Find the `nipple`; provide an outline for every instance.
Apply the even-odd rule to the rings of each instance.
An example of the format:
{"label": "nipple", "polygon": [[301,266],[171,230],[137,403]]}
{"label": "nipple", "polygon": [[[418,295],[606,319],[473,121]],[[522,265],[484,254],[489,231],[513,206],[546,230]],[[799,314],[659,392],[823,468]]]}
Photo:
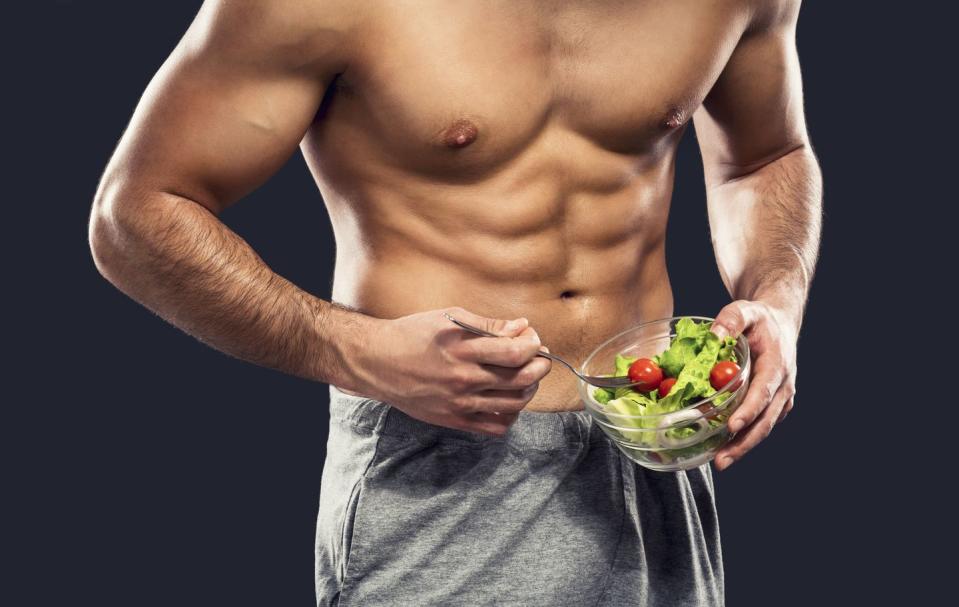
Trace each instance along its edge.
{"label": "nipple", "polygon": [[478,129],[473,123],[465,119],[458,119],[445,130],[442,137],[443,143],[447,146],[453,148],[461,148],[470,144],[475,141],[478,135]]}
{"label": "nipple", "polygon": [[686,114],[684,110],[680,108],[673,108],[668,115],[664,124],[667,128],[674,129],[683,125],[686,121]]}

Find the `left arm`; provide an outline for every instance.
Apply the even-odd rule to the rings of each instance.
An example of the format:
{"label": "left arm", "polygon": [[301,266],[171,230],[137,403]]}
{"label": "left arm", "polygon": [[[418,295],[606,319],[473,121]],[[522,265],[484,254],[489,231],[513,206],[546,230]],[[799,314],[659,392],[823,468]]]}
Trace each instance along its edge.
{"label": "left arm", "polygon": [[729,422],[730,430],[742,432],[716,456],[716,468],[722,471],[763,440],[794,405],[796,369],[796,346],[807,296],[818,254],[821,225],[821,174],[810,144],[803,115],[802,88],[794,35],[800,0],[763,1],[713,89],[693,118],[704,162],[709,220],[715,253],[722,278],[734,301],[718,313],[713,332],[744,336],[748,339],[753,357],[753,374],[747,396]]}

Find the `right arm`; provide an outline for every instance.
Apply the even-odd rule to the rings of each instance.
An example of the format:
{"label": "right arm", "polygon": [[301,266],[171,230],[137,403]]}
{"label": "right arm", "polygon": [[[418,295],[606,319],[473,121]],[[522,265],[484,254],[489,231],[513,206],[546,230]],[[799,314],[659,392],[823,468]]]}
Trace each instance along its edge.
{"label": "right arm", "polygon": [[[90,246],[98,269],[115,286],[174,325],[223,352],[254,363],[391,402],[419,419],[449,426],[501,434],[531,395],[544,371],[537,336],[525,324],[510,332],[502,322],[489,321],[487,327],[510,339],[466,338],[436,311],[389,321],[372,318],[310,295],[271,270],[244,240],[224,225],[217,215],[267,180],[296,151],[333,77],[346,69],[354,25],[348,1],[341,10],[331,1],[318,10],[313,3],[238,1],[206,2],[192,25],[147,88],[103,176],[95,198],[89,225]],[[484,324],[484,320],[461,311],[464,320]]]}
{"label": "right arm", "polygon": [[[97,268],[114,285],[173,324],[206,343],[233,356],[302,377],[332,382],[350,381],[345,372],[345,340],[352,332],[331,329],[360,322],[360,318],[308,294],[270,270],[248,244],[219,220],[218,214],[264,182],[293,154],[312,119],[330,77],[345,66],[340,52],[348,23],[333,23],[326,48],[311,48],[305,31],[287,49],[269,41],[295,34],[275,13],[252,2],[207,2],[181,41],[149,84],[100,182],[90,220],[90,242]],[[297,54],[318,56],[317,65],[304,64]]]}

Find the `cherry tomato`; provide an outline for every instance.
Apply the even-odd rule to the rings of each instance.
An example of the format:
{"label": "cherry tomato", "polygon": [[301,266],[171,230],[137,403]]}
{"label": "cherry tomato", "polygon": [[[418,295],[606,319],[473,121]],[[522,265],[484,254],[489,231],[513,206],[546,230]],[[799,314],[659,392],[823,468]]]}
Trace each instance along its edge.
{"label": "cherry tomato", "polygon": [[628,370],[628,376],[631,382],[638,382],[633,388],[638,391],[643,392],[649,392],[658,388],[663,378],[663,373],[659,366],[649,358],[639,358],[631,364]]}
{"label": "cherry tomato", "polygon": [[676,382],[676,378],[671,377],[667,377],[662,380],[658,388],[659,396],[660,400],[661,399],[668,395],[672,388]]}
{"label": "cherry tomato", "polygon": [[710,382],[713,388],[717,390],[721,389],[727,384],[740,372],[740,368],[735,362],[729,361],[720,361],[714,365],[710,373]]}

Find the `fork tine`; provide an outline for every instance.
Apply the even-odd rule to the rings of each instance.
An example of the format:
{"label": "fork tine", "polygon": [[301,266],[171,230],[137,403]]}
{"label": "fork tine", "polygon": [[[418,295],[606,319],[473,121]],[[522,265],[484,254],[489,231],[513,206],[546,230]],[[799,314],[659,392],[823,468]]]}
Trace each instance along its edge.
{"label": "fork tine", "polygon": [[607,377],[587,376],[583,376],[583,380],[597,387],[608,388],[616,388],[629,386],[635,384],[627,377]]}

